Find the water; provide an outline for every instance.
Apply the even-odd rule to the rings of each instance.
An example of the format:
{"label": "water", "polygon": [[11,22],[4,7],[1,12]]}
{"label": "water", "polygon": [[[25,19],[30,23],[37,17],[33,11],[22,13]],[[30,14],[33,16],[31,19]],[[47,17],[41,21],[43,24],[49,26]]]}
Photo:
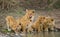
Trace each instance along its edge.
{"label": "water", "polygon": [[17,35],[13,34],[6,34],[8,35],[4,34],[0,34],[0,37],[60,37],[60,32],[41,32],[39,33],[30,33]]}
{"label": "water", "polygon": [[22,34],[22,37],[60,37],[60,32],[42,32],[38,33],[34,33],[26,34],[23,36]]}

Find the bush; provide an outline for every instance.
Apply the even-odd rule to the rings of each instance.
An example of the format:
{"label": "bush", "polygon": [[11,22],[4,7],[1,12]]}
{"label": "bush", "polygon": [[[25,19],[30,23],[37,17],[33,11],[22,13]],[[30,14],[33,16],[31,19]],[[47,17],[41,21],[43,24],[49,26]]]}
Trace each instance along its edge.
{"label": "bush", "polygon": [[54,8],[59,9],[60,7],[60,0],[58,0],[53,6]]}

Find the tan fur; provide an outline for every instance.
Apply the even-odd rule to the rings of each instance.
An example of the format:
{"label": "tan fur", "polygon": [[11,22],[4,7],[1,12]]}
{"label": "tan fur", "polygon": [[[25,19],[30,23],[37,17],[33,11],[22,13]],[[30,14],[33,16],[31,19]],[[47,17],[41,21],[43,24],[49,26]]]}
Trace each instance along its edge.
{"label": "tan fur", "polygon": [[43,30],[43,27],[42,23],[45,18],[46,17],[41,16],[40,15],[37,19],[32,25],[29,29],[31,29],[28,31],[30,31],[34,29],[36,31],[37,30],[39,32]]}
{"label": "tan fur", "polygon": [[7,16],[6,19],[6,23],[9,31],[9,29],[11,29],[16,33],[18,33],[19,29],[20,31],[21,26],[19,25],[18,24],[14,18],[12,17],[14,16]]}
{"label": "tan fur", "polygon": [[50,30],[54,30],[55,22],[55,20],[54,19],[50,17],[46,17],[46,19],[44,21],[44,26],[43,24],[44,30],[44,31],[48,31],[48,28],[50,28]]}
{"label": "tan fur", "polygon": [[32,19],[35,13],[34,14],[34,10],[26,10],[26,13],[22,18],[18,18],[17,22],[20,24],[21,24],[23,32],[26,32],[26,28],[28,25],[29,23],[30,25],[30,21],[31,23],[33,19]]}

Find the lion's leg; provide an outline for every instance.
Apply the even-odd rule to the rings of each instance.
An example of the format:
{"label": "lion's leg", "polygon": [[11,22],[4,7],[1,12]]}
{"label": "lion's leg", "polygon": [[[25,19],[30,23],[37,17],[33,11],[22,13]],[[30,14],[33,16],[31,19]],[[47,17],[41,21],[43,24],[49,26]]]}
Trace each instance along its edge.
{"label": "lion's leg", "polygon": [[40,26],[41,31],[43,31],[43,25]]}
{"label": "lion's leg", "polygon": [[47,27],[43,29],[45,30],[43,31],[48,31],[48,27]]}
{"label": "lion's leg", "polygon": [[48,31],[48,26],[47,25],[43,25],[43,29],[44,31]]}
{"label": "lion's leg", "polygon": [[19,31],[17,30],[13,30],[15,31],[15,35],[18,35],[19,33]]}
{"label": "lion's leg", "polygon": [[25,32],[26,34],[26,28],[24,27],[22,29],[24,34]]}
{"label": "lion's leg", "polygon": [[39,26],[38,31],[39,33],[41,31]]}
{"label": "lion's leg", "polygon": [[27,32],[30,33],[28,32],[33,32],[33,30],[30,26],[30,28],[28,28]]}
{"label": "lion's leg", "polygon": [[8,31],[11,31],[8,21],[7,23],[7,27]]}
{"label": "lion's leg", "polygon": [[50,30],[54,30],[54,26],[52,26],[54,25],[50,26]]}

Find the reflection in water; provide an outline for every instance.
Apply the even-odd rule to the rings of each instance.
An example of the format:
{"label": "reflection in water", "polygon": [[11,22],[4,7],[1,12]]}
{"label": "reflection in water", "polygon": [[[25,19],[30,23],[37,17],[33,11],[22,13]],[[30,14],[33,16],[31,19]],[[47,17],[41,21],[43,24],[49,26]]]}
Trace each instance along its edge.
{"label": "reflection in water", "polygon": [[8,34],[9,37],[60,37],[60,32],[42,32],[38,33],[29,33],[23,34],[25,33],[17,35],[11,34],[13,35]]}
{"label": "reflection in water", "polygon": [[43,35],[43,37],[48,37],[48,32],[44,32]]}
{"label": "reflection in water", "polygon": [[60,37],[60,32],[41,32],[39,33],[28,33],[26,34],[14,35],[15,34],[11,35],[9,33],[7,37],[9,36],[10,37]]}
{"label": "reflection in water", "polygon": [[21,37],[55,37],[55,32],[41,32],[39,33],[28,33],[24,36]]}
{"label": "reflection in water", "polygon": [[54,32],[50,32],[49,37],[55,37],[55,36]]}
{"label": "reflection in water", "polygon": [[55,37],[55,36],[54,32],[44,32],[43,35],[45,37]]}

